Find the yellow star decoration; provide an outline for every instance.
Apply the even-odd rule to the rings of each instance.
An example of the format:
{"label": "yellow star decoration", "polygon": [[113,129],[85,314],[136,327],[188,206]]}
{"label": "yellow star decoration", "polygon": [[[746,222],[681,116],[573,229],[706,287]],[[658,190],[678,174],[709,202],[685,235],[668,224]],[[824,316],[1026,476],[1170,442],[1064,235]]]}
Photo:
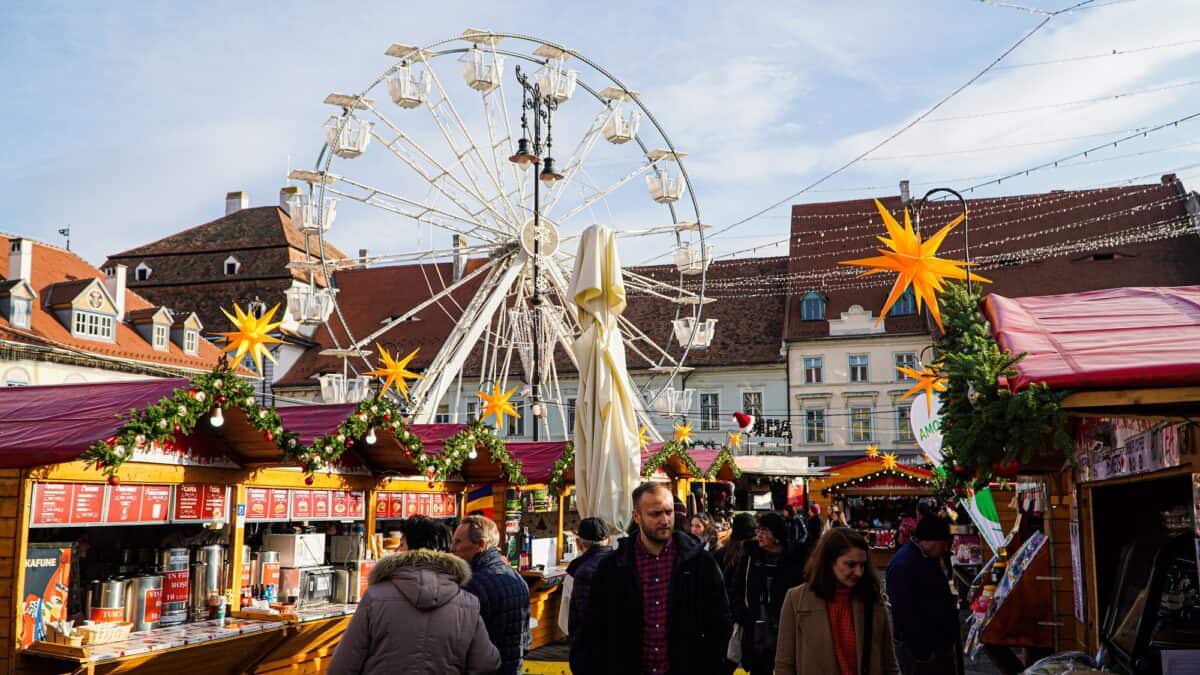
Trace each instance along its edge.
{"label": "yellow star decoration", "polygon": [[925,392],[927,407],[927,413],[931,414],[934,392],[942,392],[947,390],[946,384],[947,378],[938,375],[938,368],[935,364],[929,367],[922,367],[920,371],[901,366],[893,366],[900,372],[910,378],[917,380],[916,384],[898,398],[904,399],[921,391]]}
{"label": "yellow star decoration", "polygon": [[873,459],[879,457],[879,451],[877,445],[872,444],[866,447],[866,456]]}
{"label": "yellow star decoration", "polygon": [[422,376],[407,369],[408,365],[420,349],[415,349],[402,359],[394,359],[389,352],[377,343],[377,348],[383,363],[383,367],[367,372],[367,375],[384,378],[384,383],[379,392],[379,396],[383,397],[394,384],[397,393],[406,400],[409,398],[407,380],[412,379],[422,379]]}
{"label": "yellow star decoration", "polygon": [[897,457],[895,453],[884,453],[882,461],[884,470],[893,470],[897,468]]}
{"label": "yellow star decoration", "polygon": [[228,344],[221,350],[225,353],[236,350],[234,361],[239,362],[245,354],[249,353],[254,360],[257,371],[262,376],[262,358],[264,354],[273,362],[278,363],[265,345],[283,342],[269,334],[281,325],[283,321],[271,323],[272,318],[279,307],[278,303],[259,318],[251,312],[244,312],[235,302],[234,307],[235,315],[231,315],[224,308],[220,309],[237,330],[218,334],[225,337]]}
{"label": "yellow star decoration", "polygon": [[744,441],[743,440],[741,432],[727,433],[728,441],[728,446],[734,449],[741,449]]}
{"label": "yellow star decoration", "polygon": [[844,265],[851,265],[868,268],[860,277],[892,270],[899,274],[875,325],[880,324],[893,305],[911,284],[914,290],[916,306],[918,312],[926,302],[939,329],[943,329],[936,293],[943,291],[945,279],[972,279],[985,283],[992,283],[988,279],[969,273],[965,268],[973,263],[937,258],[936,254],[947,234],[966,218],[962,214],[925,241],[913,229],[909,213],[905,208],[903,228],[879,201],[874,201],[890,236],[877,238],[890,250],[878,249],[880,256],[838,262]]}
{"label": "yellow star decoration", "polygon": [[675,441],[681,444],[691,443],[692,423],[689,422],[682,425],[678,424],[674,424],[674,433],[673,437]]}
{"label": "yellow star decoration", "polygon": [[647,425],[642,425],[638,431],[638,443],[640,449],[645,449],[649,442],[650,438]]}
{"label": "yellow star decoration", "polygon": [[485,402],[483,410],[479,419],[483,420],[490,416],[494,415],[496,420],[496,429],[503,428],[505,415],[520,419],[520,415],[509,400],[518,388],[515,386],[506,392],[502,392],[499,384],[497,382],[491,394],[484,392],[477,392],[476,396]]}

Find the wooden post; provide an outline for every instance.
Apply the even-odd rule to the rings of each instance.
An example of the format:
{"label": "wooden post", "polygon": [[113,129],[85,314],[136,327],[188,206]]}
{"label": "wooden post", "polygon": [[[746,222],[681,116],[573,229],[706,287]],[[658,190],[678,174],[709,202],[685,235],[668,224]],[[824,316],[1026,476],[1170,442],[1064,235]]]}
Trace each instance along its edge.
{"label": "wooden post", "polygon": [[556,544],[556,555],[555,564],[561,563],[564,553],[564,534],[563,530],[565,519],[565,509],[567,504],[566,491],[565,489],[558,496],[557,531]]}
{"label": "wooden post", "polygon": [[367,491],[365,510],[365,541],[370,542],[374,539],[377,527],[376,519],[377,517],[376,507],[378,502],[377,497],[378,493],[382,488],[382,481],[371,489]]}
{"label": "wooden post", "polygon": [[240,509],[244,512],[247,496],[246,486],[240,483],[233,487],[234,499],[230,507],[231,549],[229,559],[229,571],[232,593],[232,597],[227,598],[231,611],[239,611],[241,607],[242,567],[247,561],[243,560],[243,547],[245,539],[245,518],[238,515]]}

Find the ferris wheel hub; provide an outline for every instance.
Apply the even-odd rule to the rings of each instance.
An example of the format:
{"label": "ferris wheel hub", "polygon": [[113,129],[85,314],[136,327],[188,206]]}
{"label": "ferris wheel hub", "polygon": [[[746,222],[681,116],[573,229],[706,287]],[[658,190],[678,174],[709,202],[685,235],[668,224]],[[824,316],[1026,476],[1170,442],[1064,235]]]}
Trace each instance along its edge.
{"label": "ferris wheel hub", "polygon": [[558,251],[560,244],[560,236],[557,224],[543,216],[535,222],[532,218],[526,222],[521,231],[520,239],[522,250],[532,258],[535,254],[535,241],[539,242],[537,257],[544,258],[554,255]]}

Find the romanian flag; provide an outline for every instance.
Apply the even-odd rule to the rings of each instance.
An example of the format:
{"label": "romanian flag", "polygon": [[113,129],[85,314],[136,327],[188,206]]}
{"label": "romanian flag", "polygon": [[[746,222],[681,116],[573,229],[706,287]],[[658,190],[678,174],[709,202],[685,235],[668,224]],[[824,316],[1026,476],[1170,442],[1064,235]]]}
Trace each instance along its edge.
{"label": "romanian flag", "polygon": [[480,513],[489,519],[494,519],[494,504],[493,489],[490,484],[470,490],[467,495],[467,501],[464,514],[469,515]]}

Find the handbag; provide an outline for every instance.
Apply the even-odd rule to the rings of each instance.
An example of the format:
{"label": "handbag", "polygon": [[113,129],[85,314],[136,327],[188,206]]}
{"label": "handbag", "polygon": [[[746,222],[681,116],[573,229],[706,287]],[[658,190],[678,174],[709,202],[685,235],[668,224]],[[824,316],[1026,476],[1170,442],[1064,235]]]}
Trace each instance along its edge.
{"label": "handbag", "polygon": [[[727,646],[726,655],[726,659],[730,662],[736,664],[740,664],[743,657],[743,650],[742,646],[744,635],[744,629],[741,624],[734,623],[732,633]],[[749,562],[747,561],[746,577],[744,583],[744,602],[748,608],[748,594]]]}

